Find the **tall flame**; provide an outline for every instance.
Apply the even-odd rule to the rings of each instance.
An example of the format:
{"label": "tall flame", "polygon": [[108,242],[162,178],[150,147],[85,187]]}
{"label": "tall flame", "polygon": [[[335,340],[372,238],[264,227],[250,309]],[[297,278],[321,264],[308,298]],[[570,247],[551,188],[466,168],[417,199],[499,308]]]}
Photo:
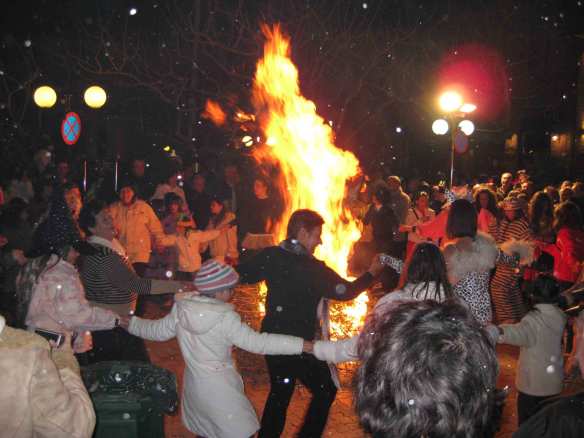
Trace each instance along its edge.
{"label": "tall flame", "polygon": [[[300,91],[297,69],[290,58],[290,44],[277,25],[272,28],[264,25],[262,30],[266,38],[263,57],[257,64],[253,92],[253,103],[268,146],[254,150],[254,156],[258,161],[272,163],[277,160],[282,171],[282,178],[279,187],[285,201],[285,214],[275,233],[279,240],[285,238],[285,226],[292,212],[300,207],[317,211],[325,220],[322,236],[323,243],[317,248],[316,255],[339,273],[346,277],[348,259],[353,243],[359,239],[361,234],[356,220],[343,204],[346,188],[346,182],[360,172],[358,160],[353,154],[335,147],[332,129],[317,113],[315,104],[303,96]],[[331,329],[335,336],[354,333],[361,325],[366,312],[367,295],[363,294],[350,305],[342,305],[331,309]]]}

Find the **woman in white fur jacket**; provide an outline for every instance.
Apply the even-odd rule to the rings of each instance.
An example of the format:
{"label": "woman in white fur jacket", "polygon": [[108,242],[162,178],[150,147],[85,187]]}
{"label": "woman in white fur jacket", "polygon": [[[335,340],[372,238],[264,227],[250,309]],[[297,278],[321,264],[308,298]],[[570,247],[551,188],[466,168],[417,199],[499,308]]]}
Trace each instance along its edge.
{"label": "woman in white fur jacket", "polygon": [[[457,299],[453,293],[447,275],[445,260],[439,248],[431,243],[419,243],[416,247],[407,268],[405,283],[403,287],[387,294],[378,301],[374,310],[374,317],[382,317],[388,308],[410,301],[434,300],[440,302],[450,299]],[[318,359],[333,363],[358,360],[357,349],[359,334],[350,338],[338,341],[316,341],[313,353]],[[391,257],[389,263],[398,264],[395,268],[401,271],[402,262]]]}
{"label": "woman in white fur jacket", "polygon": [[182,402],[182,418],[186,427],[195,434],[210,438],[251,437],[260,427],[253,407],[245,395],[242,379],[234,366],[231,354],[233,345],[252,353],[288,355],[301,354],[305,346],[307,351],[312,346],[301,338],[278,334],[258,333],[242,322],[232,305],[227,303],[232,295],[232,289],[238,282],[239,276],[231,267],[210,259],[202,265],[195,279],[195,285],[201,296],[186,294],[177,300],[169,315],[160,320],[152,321],[134,317],[129,322],[128,331],[132,334],[149,340],[164,341],[177,337],[186,364]]}

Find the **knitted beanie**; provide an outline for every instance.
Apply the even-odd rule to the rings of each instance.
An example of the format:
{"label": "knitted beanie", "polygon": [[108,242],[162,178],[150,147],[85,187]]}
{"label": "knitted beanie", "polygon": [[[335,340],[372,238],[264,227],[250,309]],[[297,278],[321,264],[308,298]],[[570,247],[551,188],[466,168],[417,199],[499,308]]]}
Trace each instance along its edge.
{"label": "knitted beanie", "polygon": [[237,273],[231,266],[223,264],[215,260],[208,260],[202,264],[201,268],[197,273],[194,280],[194,284],[201,295],[213,295],[218,292],[234,287],[239,282],[239,276]]}
{"label": "knitted beanie", "polygon": [[27,256],[31,258],[38,257],[42,255],[59,254],[60,250],[68,246],[74,247],[83,254],[92,254],[94,251],[91,246],[82,239],[78,228],[67,205],[62,187],[55,187],[52,196],[48,214],[45,220],[38,225],[33,234],[32,248],[27,252]]}

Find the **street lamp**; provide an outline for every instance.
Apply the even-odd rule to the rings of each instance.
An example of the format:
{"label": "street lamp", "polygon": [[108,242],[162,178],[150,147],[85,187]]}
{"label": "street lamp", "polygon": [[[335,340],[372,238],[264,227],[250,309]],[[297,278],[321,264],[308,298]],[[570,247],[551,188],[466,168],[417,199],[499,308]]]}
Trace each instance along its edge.
{"label": "street lamp", "polygon": [[474,122],[464,118],[469,114],[476,110],[476,105],[464,101],[461,95],[454,91],[446,91],[440,96],[438,101],[440,107],[445,114],[444,118],[436,119],[432,125],[432,130],[435,135],[445,135],[450,129],[451,137],[451,155],[450,178],[450,188],[453,184],[455,144],[457,139],[457,134],[461,131],[464,135],[469,136],[475,131]]}
{"label": "street lamp", "polygon": [[37,88],[33,95],[33,99],[36,105],[42,108],[51,108],[56,103],[57,97],[55,90],[49,86],[44,85]]}
{"label": "street lamp", "polygon": [[104,89],[96,85],[87,88],[84,94],[84,100],[86,104],[90,107],[94,109],[98,109],[102,107],[105,103],[107,99],[106,93]]}

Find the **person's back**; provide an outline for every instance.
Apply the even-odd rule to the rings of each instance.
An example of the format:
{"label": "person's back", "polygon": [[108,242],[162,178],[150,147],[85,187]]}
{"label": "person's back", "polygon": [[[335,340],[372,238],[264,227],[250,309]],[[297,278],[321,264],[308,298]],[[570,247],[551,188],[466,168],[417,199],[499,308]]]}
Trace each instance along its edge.
{"label": "person's back", "polygon": [[548,275],[541,275],[531,284],[530,298],[533,308],[516,324],[501,324],[498,328],[499,333],[498,342],[519,346],[520,352],[516,375],[518,424],[522,424],[537,411],[543,401],[560,394],[563,388],[564,366],[563,361],[562,340],[567,317],[557,304],[560,289],[556,280]]}
{"label": "person's back", "polygon": [[517,370],[516,383],[518,390],[536,396],[546,396],[561,393],[563,378],[563,367],[562,338],[567,317],[557,305],[542,303],[536,305],[534,310],[527,313],[518,324],[500,324],[504,333],[498,342],[521,346]]}
{"label": "person's back", "polygon": [[23,438],[28,437],[63,438],[61,437],[88,438],[92,435],[95,424],[95,413],[90,399],[79,375],[79,368],[70,347],[65,346],[57,350],[50,351],[48,343],[36,334],[6,326],[4,319],[0,316],[0,396],[0,423],[2,427],[1,436]]}

